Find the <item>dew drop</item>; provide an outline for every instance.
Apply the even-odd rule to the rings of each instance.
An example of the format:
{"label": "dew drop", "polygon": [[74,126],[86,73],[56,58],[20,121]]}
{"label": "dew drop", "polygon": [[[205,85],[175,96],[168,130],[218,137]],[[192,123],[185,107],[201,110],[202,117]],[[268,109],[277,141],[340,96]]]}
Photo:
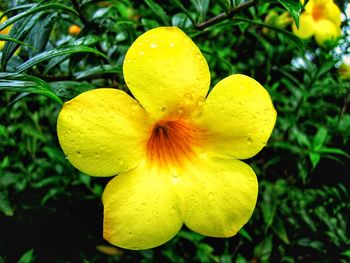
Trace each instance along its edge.
{"label": "dew drop", "polygon": [[139,54],[141,55],[139,56],[143,56],[145,54],[142,50]]}
{"label": "dew drop", "polygon": [[171,48],[174,48],[175,47],[175,43],[171,42],[170,45]]}
{"label": "dew drop", "polygon": [[157,48],[158,44],[154,42],[150,44],[150,47],[153,48]]}

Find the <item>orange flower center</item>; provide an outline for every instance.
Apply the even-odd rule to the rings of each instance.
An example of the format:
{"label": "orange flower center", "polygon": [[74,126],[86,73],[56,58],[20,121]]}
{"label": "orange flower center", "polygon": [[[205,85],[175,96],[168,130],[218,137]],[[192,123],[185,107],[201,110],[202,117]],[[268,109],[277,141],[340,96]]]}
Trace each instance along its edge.
{"label": "orange flower center", "polygon": [[315,21],[316,21],[323,18],[324,17],[324,13],[325,7],[322,5],[318,5],[314,6],[314,7],[312,11],[312,16]]}
{"label": "orange flower center", "polygon": [[162,166],[175,165],[182,165],[185,160],[191,160],[195,156],[194,147],[198,145],[198,138],[199,130],[195,128],[190,124],[182,120],[162,120],[155,124],[147,144],[147,152],[149,160]]}

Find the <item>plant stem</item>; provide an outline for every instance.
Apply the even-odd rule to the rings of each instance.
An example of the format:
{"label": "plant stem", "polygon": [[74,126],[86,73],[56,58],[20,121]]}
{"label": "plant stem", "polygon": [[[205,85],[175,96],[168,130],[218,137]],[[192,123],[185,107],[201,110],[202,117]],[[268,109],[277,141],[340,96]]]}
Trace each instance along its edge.
{"label": "plant stem", "polygon": [[90,24],[86,17],[85,16],[82,12],[80,8],[80,4],[76,1],[78,0],[71,0],[71,2],[73,5],[75,10],[78,12],[80,19],[85,26],[88,26]]}
{"label": "plant stem", "polygon": [[231,19],[235,14],[243,10],[252,6],[258,2],[258,0],[250,0],[232,9],[227,13],[222,13],[208,20],[203,22],[196,25],[196,29],[201,30],[223,21],[227,19]]}

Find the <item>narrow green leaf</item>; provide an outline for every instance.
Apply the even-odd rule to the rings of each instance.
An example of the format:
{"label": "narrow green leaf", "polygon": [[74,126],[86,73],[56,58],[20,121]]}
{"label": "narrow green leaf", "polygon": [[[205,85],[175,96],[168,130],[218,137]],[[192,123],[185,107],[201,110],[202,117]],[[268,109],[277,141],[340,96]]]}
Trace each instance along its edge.
{"label": "narrow green leaf", "polygon": [[34,257],[33,253],[34,251],[35,250],[31,249],[27,251],[21,256],[21,257],[18,261],[18,263],[29,263],[34,262]]}
{"label": "narrow green leaf", "polygon": [[274,223],[272,227],[275,232],[282,241],[287,244],[290,244],[286,230],[283,222],[279,216],[276,216],[274,219]]}
{"label": "narrow green leaf", "polygon": [[243,237],[247,239],[247,240],[251,242],[253,239],[249,233],[243,228],[242,227],[239,231],[239,234]]}
{"label": "narrow green leaf", "polygon": [[309,156],[312,166],[313,170],[316,167],[319,162],[321,158],[321,155],[319,153],[311,152],[310,151]]}
{"label": "narrow green leaf", "polygon": [[36,6],[16,15],[16,16],[11,17],[7,20],[4,23],[0,24],[0,31],[7,27],[8,26],[21,19],[27,17],[32,14],[37,13],[41,11],[49,10],[53,10],[62,9],[62,10],[70,12],[78,16],[80,15],[73,9],[64,5],[56,3],[48,3],[50,4],[42,5],[36,5]]}
{"label": "narrow green leaf", "polygon": [[17,39],[10,37],[9,36],[0,34],[0,41],[6,41],[15,42],[15,43],[29,47],[31,49],[35,50],[35,48],[28,44]]}
{"label": "narrow green leaf", "polygon": [[59,81],[57,82],[51,82],[50,85],[53,91],[61,98],[65,100],[69,100],[83,92],[93,89],[95,88],[92,84],[82,81]]}
{"label": "narrow green leaf", "polygon": [[[16,22],[11,29],[9,36],[20,40],[24,40],[32,29],[37,21],[44,13],[43,12],[39,12],[34,14],[28,16],[28,17]],[[7,42],[4,47],[2,51],[3,54],[1,60],[1,66],[4,72],[5,70],[6,72],[6,67],[8,60],[12,57],[16,50],[19,46],[17,43]]]}
{"label": "narrow green leaf", "polygon": [[78,72],[75,74],[77,79],[82,79],[88,77],[109,74],[117,74],[122,73],[122,69],[123,68],[110,65],[101,65],[82,71]]}
{"label": "narrow green leaf", "polygon": [[337,148],[329,147],[323,147],[320,149],[318,149],[318,152],[323,154],[325,153],[332,154],[336,154],[344,156],[348,158],[350,158],[350,155],[346,152],[341,149]]}
{"label": "narrow green leaf", "polygon": [[6,189],[0,189],[0,210],[4,215],[9,216],[13,216],[14,212],[10,202],[9,199],[8,193]]}
{"label": "narrow green leaf", "polygon": [[48,83],[39,78],[23,74],[9,73],[0,73],[0,90],[7,91],[23,92],[43,95],[52,99],[61,105],[63,105],[62,101],[51,89]]}
{"label": "narrow green leaf", "polygon": [[302,3],[301,5],[300,1],[292,0],[277,0],[290,14],[295,22],[295,23],[298,29],[299,27],[299,17],[302,10]]}
{"label": "narrow green leaf", "polygon": [[320,127],[317,132],[313,140],[313,149],[317,150],[321,148],[326,142],[328,135],[328,130],[324,127]]}
{"label": "narrow green leaf", "polygon": [[152,0],[145,0],[145,2],[152,10],[156,15],[160,17],[160,18],[164,24],[165,25],[169,26],[170,24],[168,18],[168,16],[162,7],[158,4]]}
{"label": "narrow green leaf", "polygon": [[45,48],[47,44],[56,21],[57,13],[48,13],[38,19],[36,23],[34,24],[33,28],[28,35],[27,40],[28,38],[28,43],[33,46],[36,50],[37,51],[29,50],[30,57],[33,57],[35,53],[36,54],[42,52]]}
{"label": "narrow green leaf", "polygon": [[49,51],[43,52],[35,56],[21,65],[16,69],[16,73],[20,73],[42,62],[43,61],[56,57],[69,54],[82,53],[92,53],[103,57],[106,59],[108,58],[102,53],[92,48],[85,46],[81,46],[83,45],[77,46],[70,45],[68,46],[59,47]]}

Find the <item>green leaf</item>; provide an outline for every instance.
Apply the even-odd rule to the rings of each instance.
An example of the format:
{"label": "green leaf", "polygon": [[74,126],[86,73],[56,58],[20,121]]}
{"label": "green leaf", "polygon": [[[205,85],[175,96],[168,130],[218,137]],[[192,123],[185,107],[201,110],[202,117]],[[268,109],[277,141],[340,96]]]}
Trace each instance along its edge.
{"label": "green leaf", "polygon": [[347,250],[341,253],[343,255],[349,258],[350,258],[350,249],[348,250]]}
{"label": "green leaf", "polygon": [[23,74],[9,73],[0,73],[0,90],[7,91],[23,92],[37,94],[46,96],[53,100],[61,105],[63,105],[62,101],[51,89],[48,83],[39,78]]}
{"label": "green leaf", "polygon": [[243,228],[242,227],[239,231],[239,234],[243,237],[247,239],[248,241],[252,242],[253,239],[252,238],[250,234]]}
{"label": "green leaf", "polygon": [[28,44],[17,39],[10,37],[9,36],[0,34],[0,41],[6,41],[15,42],[15,43],[29,47],[31,49],[35,50],[35,48]]}
{"label": "green leaf", "polygon": [[269,235],[261,242],[255,247],[254,252],[255,257],[259,258],[258,259],[258,262],[269,262],[269,260],[272,250],[272,235]]}
{"label": "green leaf", "polygon": [[[181,9],[184,14],[186,14],[186,15],[191,22],[193,26],[194,24],[195,26],[195,22],[192,16],[188,10],[188,8],[184,7],[182,3],[178,0],[171,0],[172,3]],[[174,23],[173,20],[176,15],[172,18],[172,25],[176,26],[175,25]]]}
{"label": "green leaf", "polygon": [[[20,21],[17,21],[11,29],[9,36],[17,39],[21,41],[23,41],[27,36],[37,21],[43,14],[42,12],[38,12],[38,13],[31,15],[30,15],[26,18]],[[9,42],[7,42],[4,47],[2,51],[3,54],[1,60],[1,66],[4,72],[6,70],[6,66],[9,59],[12,57],[16,50],[19,46],[17,43]]]}
{"label": "green leaf", "polygon": [[229,0],[214,0],[214,2],[215,2],[226,12],[228,12],[230,10],[231,6],[231,1]]}
{"label": "green leaf", "polygon": [[42,52],[45,48],[47,44],[54,26],[56,21],[57,13],[48,13],[38,19],[33,28],[28,35],[27,40],[28,38],[28,43],[33,46],[36,50],[35,52],[31,50],[29,50],[30,57],[31,57],[35,54]]}
{"label": "green leaf", "polygon": [[64,99],[65,100],[69,100],[83,92],[93,89],[95,89],[93,85],[86,82],[80,81],[60,81],[56,82],[51,82],[50,85],[52,89],[59,97]]}
{"label": "green leaf", "polygon": [[4,215],[9,216],[13,216],[14,214],[14,212],[10,202],[8,193],[6,189],[0,189],[0,210]]}
{"label": "green leaf", "polygon": [[82,53],[92,53],[103,57],[106,59],[108,58],[102,53],[92,48],[86,46],[78,45],[80,46],[68,45],[70,46],[65,46],[59,47],[49,51],[43,52],[35,56],[21,65],[16,69],[16,73],[20,73],[42,62],[43,61],[56,57],[69,54]]}
{"label": "green leaf", "polygon": [[322,148],[322,147],[326,142],[328,135],[328,130],[324,127],[320,127],[317,132],[313,140],[313,149],[317,151],[318,149]]}
{"label": "green leaf", "polygon": [[319,153],[311,152],[310,151],[309,156],[312,166],[313,170],[316,167],[319,162],[321,158],[321,155]]}
{"label": "green leaf", "polygon": [[276,216],[274,219],[274,223],[272,227],[275,232],[282,241],[287,244],[290,244],[290,242],[287,235],[285,227],[283,222],[279,216]]}
{"label": "green leaf", "polygon": [[29,15],[40,12],[40,11],[62,9],[62,10],[70,12],[78,16],[80,15],[73,9],[64,5],[56,3],[49,3],[51,4],[41,5],[36,5],[28,10],[18,14],[15,16],[11,17],[4,22],[5,23],[0,24],[0,31],[7,27],[8,26],[19,20],[29,16]]}
{"label": "green leaf", "polygon": [[297,0],[277,0],[290,14],[295,22],[295,23],[298,29],[299,27],[299,17],[302,10],[302,4]]}
{"label": "green leaf", "polygon": [[208,10],[209,4],[209,0],[190,0],[191,2],[194,6],[196,10],[199,14],[199,21],[197,22],[202,22],[205,18],[206,14]]}
{"label": "green leaf", "polygon": [[322,154],[326,153],[331,154],[336,154],[344,156],[348,158],[350,158],[350,155],[346,152],[341,149],[337,148],[329,147],[323,147],[320,149],[318,149],[318,152]]}
{"label": "green leaf", "polygon": [[102,65],[93,67],[89,69],[75,73],[76,78],[78,79],[82,79],[87,77],[96,76],[102,76],[106,74],[118,74],[122,73],[122,69],[121,67],[109,65],[108,64],[106,65]]}
{"label": "green leaf", "polygon": [[29,249],[31,250],[26,251],[21,257],[18,261],[18,263],[29,263],[34,262],[34,258],[35,259],[33,254],[34,250],[33,249]]}
{"label": "green leaf", "polygon": [[164,25],[169,26],[170,24],[168,18],[168,16],[162,7],[158,4],[152,0],[145,0],[145,2],[157,16],[161,19],[164,24]]}

